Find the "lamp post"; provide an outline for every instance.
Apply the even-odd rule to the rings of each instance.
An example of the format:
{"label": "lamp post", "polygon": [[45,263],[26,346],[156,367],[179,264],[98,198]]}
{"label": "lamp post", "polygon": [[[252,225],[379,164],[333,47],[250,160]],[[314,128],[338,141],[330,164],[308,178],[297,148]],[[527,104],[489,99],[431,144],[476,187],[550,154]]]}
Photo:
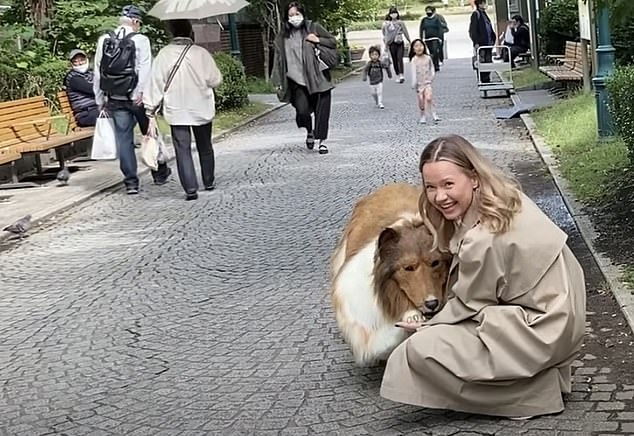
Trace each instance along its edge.
{"label": "lamp post", "polygon": [[614,135],[614,127],[612,118],[608,108],[608,95],[605,85],[607,77],[613,72],[615,56],[615,50],[611,43],[611,37],[609,17],[609,9],[603,5],[598,12],[597,17],[597,31],[598,35],[597,62],[596,74],[592,81],[595,88],[596,103],[597,107],[598,133],[600,138],[606,138]]}
{"label": "lamp post", "polygon": [[240,52],[238,35],[237,28],[235,20],[235,14],[229,14],[228,19],[230,39],[230,53],[235,57],[240,58]]}

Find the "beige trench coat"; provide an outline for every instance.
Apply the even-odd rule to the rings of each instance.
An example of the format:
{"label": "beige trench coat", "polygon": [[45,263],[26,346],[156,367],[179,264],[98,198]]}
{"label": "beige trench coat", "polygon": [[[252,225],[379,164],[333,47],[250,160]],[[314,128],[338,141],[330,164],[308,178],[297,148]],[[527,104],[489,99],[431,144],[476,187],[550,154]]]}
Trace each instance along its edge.
{"label": "beige trench coat", "polygon": [[471,413],[513,417],[555,413],[564,410],[562,395],[571,391],[571,363],[579,351],[584,333],[586,293],[583,270],[566,244],[567,237],[528,197],[523,196],[522,210],[516,217],[510,230],[503,234],[494,235],[472,218],[465,217],[463,230],[457,231],[452,242],[454,258],[447,287],[447,303],[439,313],[394,350],[388,360],[381,388],[381,396],[391,400],[430,408],[447,409]]}

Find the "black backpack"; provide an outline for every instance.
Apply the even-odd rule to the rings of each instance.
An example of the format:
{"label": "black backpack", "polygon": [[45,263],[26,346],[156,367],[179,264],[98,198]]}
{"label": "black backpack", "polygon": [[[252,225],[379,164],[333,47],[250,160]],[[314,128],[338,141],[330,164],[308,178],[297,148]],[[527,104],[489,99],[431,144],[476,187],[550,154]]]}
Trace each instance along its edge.
{"label": "black backpack", "polygon": [[112,95],[129,96],[135,88],[138,82],[138,78],[135,68],[136,47],[132,37],[137,34],[134,32],[129,33],[122,38],[118,38],[118,35],[111,31],[108,38],[104,39],[102,55],[100,66],[100,89],[107,95]]}

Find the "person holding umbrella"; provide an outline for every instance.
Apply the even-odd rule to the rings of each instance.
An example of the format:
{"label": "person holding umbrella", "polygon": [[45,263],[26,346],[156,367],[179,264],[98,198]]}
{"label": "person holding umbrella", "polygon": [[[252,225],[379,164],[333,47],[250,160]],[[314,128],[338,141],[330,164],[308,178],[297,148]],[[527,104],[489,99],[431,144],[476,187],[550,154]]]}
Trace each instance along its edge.
{"label": "person holding umbrella", "polygon": [[179,178],[186,195],[186,200],[194,200],[198,198],[198,184],[191,151],[191,134],[195,136],[201,167],[204,190],[213,190],[215,177],[215,159],[212,144],[212,121],[215,115],[215,103],[214,88],[218,87],[222,81],[222,76],[213,58],[207,50],[194,44],[194,35],[190,21],[185,19],[167,21],[167,27],[173,38],[158,54],[154,61],[149,83],[143,95],[143,102],[149,117],[153,118],[158,109],[162,107],[163,116],[170,126],[176,157]]}

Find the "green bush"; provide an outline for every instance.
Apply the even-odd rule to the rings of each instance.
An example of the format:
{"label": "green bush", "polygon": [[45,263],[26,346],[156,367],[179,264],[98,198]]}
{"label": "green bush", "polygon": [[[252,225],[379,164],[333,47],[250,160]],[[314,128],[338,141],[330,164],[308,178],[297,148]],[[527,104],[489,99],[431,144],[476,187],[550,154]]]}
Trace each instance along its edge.
{"label": "green bush", "polygon": [[539,31],[540,47],[543,55],[549,54],[564,53],[565,40],[573,40],[577,41],[579,38],[578,13],[578,0],[554,0],[541,12]]}
{"label": "green bush", "polygon": [[222,84],[215,90],[216,104],[218,110],[223,110],[244,107],[248,102],[248,86],[244,68],[241,62],[229,54],[225,53],[215,53],[213,56],[216,63],[223,76]]}
{"label": "green bush", "polygon": [[[5,26],[0,33],[0,102],[39,95],[44,95],[48,98],[53,100],[56,93],[62,88],[64,76],[69,69],[69,65],[67,61],[51,55],[45,42],[34,37],[32,28],[17,26]],[[23,47],[21,51],[17,51],[16,40],[18,35],[22,38]]]}
{"label": "green bush", "polygon": [[606,86],[609,96],[609,102],[608,106],[612,116],[616,129],[625,142],[629,150],[630,155],[634,156],[634,66],[617,67],[607,80]]}

